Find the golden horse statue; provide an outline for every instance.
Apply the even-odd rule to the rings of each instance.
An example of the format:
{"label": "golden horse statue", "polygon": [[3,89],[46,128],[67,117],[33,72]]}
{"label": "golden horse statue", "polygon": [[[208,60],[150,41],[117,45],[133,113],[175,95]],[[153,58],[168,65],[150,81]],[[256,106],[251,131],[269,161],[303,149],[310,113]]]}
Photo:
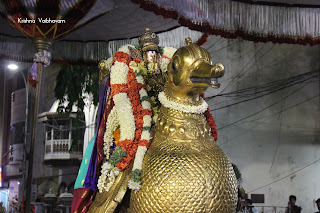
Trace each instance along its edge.
{"label": "golden horse statue", "polygon": [[[215,87],[211,79],[224,76],[224,69],[221,64],[211,65],[211,56],[206,50],[187,40],[187,45],[177,50],[168,66],[168,77],[164,92],[159,94],[159,99],[162,104],[157,122],[155,136],[143,160],[141,183],[141,190],[131,192],[129,213],[164,213],[168,212],[183,213],[189,212],[218,213],[232,213],[236,211],[237,195],[237,184],[235,174],[231,164],[211,135],[209,126],[203,113],[207,108],[206,102],[199,96],[210,86]],[[95,201],[88,211],[95,212],[113,212],[116,206],[120,202],[127,187],[127,176],[124,171],[117,179],[116,183],[111,190],[103,195],[98,193]]]}

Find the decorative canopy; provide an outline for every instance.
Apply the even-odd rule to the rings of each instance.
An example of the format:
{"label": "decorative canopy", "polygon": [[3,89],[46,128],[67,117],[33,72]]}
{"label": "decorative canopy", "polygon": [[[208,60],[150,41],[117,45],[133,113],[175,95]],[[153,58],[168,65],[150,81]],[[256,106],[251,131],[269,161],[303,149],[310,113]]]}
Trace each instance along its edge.
{"label": "decorative canopy", "polygon": [[47,38],[53,40],[57,40],[62,38],[79,28],[102,16],[115,7],[113,1],[91,0],[37,0],[3,0],[0,6],[0,14],[13,26],[23,33],[26,37],[38,37]]}

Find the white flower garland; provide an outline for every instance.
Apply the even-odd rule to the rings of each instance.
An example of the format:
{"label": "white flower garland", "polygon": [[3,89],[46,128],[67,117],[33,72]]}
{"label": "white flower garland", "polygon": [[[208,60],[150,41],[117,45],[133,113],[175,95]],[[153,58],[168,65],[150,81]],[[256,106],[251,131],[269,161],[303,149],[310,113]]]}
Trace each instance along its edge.
{"label": "white flower garland", "polygon": [[[134,140],[135,134],[135,121],[131,104],[130,100],[127,93],[119,93],[113,96],[113,100],[115,105],[109,115],[108,120],[109,122],[109,116],[114,121],[110,121],[110,125],[108,125],[104,136],[104,152],[106,156],[108,160],[111,144],[109,139],[113,140],[113,132],[118,125],[120,125],[120,140]],[[120,172],[118,168],[112,165],[108,162],[104,162],[102,166],[101,173],[97,185],[100,193],[104,191],[108,191],[114,182],[116,177]],[[120,84],[128,84],[127,79],[129,68],[125,63],[121,62],[115,61],[112,67],[111,66],[110,81],[111,85]],[[132,45],[127,45],[120,48],[119,51],[124,52],[130,54],[128,46],[135,47]],[[112,116],[117,116],[118,119],[116,119]]]}
{"label": "white flower garland", "polygon": [[113,84],[126,84],[127,82],[127,76],[129,69],[129,68],[125,63],[121,62],[115,61],[113,66],[111,68],[110,79],[110,83]]}
{"label": "white flower garland", "polygon": [[[142,169],[142,164],[144,156],[147,150],[148,149],[144,146],[139,146],[136,153],[134,164],[132,170],[132,171],[139,170],[141,171]],[[130,179],[128,183],[128,187],[133,190],[138,191],[139,191],[141,187],[141,183],[139,182],[133,181],[135,180]]]}
{"label": "white flower garland", "polygon": [[120,131],[120,141],[126,140],[134,140],[136,127],[135,126],[135,121],[131,104],[130,100],[127,94],[125,93],[119,93],[115,95],[114,94],[113,99],[115,106],[114,106],[116,110],[119,117]]}
{"label": "white flower garland", "polygon": [[[135,170],[140,170],[139,173],[143,172],[142,171],[142,164],[145,153],[147,149],[147,147],[143,146],[138,146],[138,148],[135,157],[131,175],[136,172],[138,172]],[[143,129],[141,135],[140,140],[146,140],[149,142],[151,138],[150,136],[151,122],[152,120],[150,115],[144,115],[143,118]],[[139,92],[141,103],[143,109],[151,110],[151,105],[147,98],[149,98],[147,92],[144,88],[141,88]],[[128,187],[133,190],[137,191],[141,188],[140,177],[139,175],[138,180],[139,181],[135,181],[131,177],[128,183]],[[138,67],[136,63],[130,63],[129,65],[136,73],[137,71],[136,78],[137,82],[143,84],[144,84],[144,80],[141,75],[142,74],[138,71]]]}
{"label": "white flower garland", "polygon": [[166,58],[161,58],[160,62],[159,66],[160,64],[160,70],[163,72],[167,72],[167,67],[170,62],[170,59]]}
{"label": "white flower garland", "polygon": [[178,49],[171,47],[166,47],[164,48],[163,49],[163,55],[171,59],[176,51]]}
{"label": "white flower garland", "polygon": [[[114,107],[110,112],[107,121],[106,126],[106,130],[104,136],[104,148],[103,146],[105,157],[106,155],[106,160],[108,160],[110,156],[110,147],[112,146],[113,142],[113,133],[116,129],[119,124],[117,112],[116,111]],[[99,192],[108,191],[115,179],[115,178],[119,173],[119,172],[118,168],[114,167],[106,161],[106,162],[103,163],[101,170],[101,174],[98,180],[98,182],[97,186],[99,190]]]}
{"label": "white flower garland", "polygon": [[158,97],[161,104],[165,107],[179,111],[189,113],[193,113],[200,114],[204,113],[207,109],[208,107],[208,105],[200,96],[201,100],[201,105],[197,106],[191,105],[186,105],[182,104],[169,100],[166,96],[164,92],[160,92]]}
{"label": "white flower garland", "polygon": [[109,191],[110,187],[112,186],[114,182],[116,177],[118,176],[120,172],[118,168],[113,166],[107,162],[106,162],[102,165],[101,174],[99,177],[97,186],[100,193],[104,191]]}
{"label": "white flower garland", "polygon": [[[109,159],[110,153],[110,148],[113,142],[113,133],[120,124],[120,141],[127,140],[134,140],[136,127],[135,126],[135,120],[130,100],[127,93],[121,93],[121,92],[113,96],[114,106],[108,117],[106,131],[104,137],[104,151],[107,160]],[[120,84],[118,85],[128,84],[127,78],[130,67],[136,74],[136,79],[139,84],[145,84],[141,71],[138,70],[139,65],[134,61],[130,62],[129,66],[122,62],[115,61],[111,67],[113,58],[109,58],[106,62],[106,66],[111,66],[110,80],[111,85]],[[114,182],[120,171],[118,168],[112,165],[107,161],[102,166],[101,174],[98,180],[98,186],[99,192],[108,191]],[[139,146],[136,152],[131,175],[134,174],[135,180],[131,177],[128,183],[129,188],[138,191],[141,187],[140,176],[142,172],[142,164],[144,156],[148,148],[144,146]],[[151,138],[150,132],[152,121],[151,115],[143,115],[143,127],[140,140],[146,140],[149,142]],[[164,50],[164,57],[160,57],[160,69],[163,73],[167,71],[167,66],[169,63],[171,58],[176,50],[175,48],[170,48],[166,47]],[[139,94],[142,108],[145,110],[151,110],[151,104],[150,104],[147,92],[144,88],[140,88]],[[132,45],[126,45],[117,50],[125,53],[130,54],[129,47],[136,48]]]}
{"label": "white flower garland", "polygon": [[117,113],[115,109],[112,109],[109,114],[106,124],[106,130],[104,134],[104,147],[103,147],[106,158],[108,160],[110,156],[110,147],[112,146],[113,142],[113,133],[117,128],[119,124],[118,117]]}

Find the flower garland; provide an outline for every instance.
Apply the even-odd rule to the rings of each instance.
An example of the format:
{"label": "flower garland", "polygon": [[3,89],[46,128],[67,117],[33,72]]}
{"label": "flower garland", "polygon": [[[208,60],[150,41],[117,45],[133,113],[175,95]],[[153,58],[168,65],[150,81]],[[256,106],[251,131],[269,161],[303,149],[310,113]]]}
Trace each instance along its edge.
{"label": "flower garland", "polygon": [[204,97],[204,94],[200,94],[202,104],[198,106],[193,106],[181,104],[170,100],[166,97],[164,92],[160,92],[162,93],[159,93],[159,99],[162,105],[168,108],[170,108],[179,111],[189,113],[195,113],[199,114],[203,113],[205,115],[206,119],[207,122],[210,127],[210,132],[216,142],[218,138],[218,135],[215,122],[213,117],[207,104]]}
{"label": "flower garland", "polygon": [[[133,168],[128,187],[138,191],[141,185],[140,180],[143,157],[148,147],[150,138],[151,118],[152,114],[151,107],[145,88],[144,81],[141,72],[138,71],[138,63],[140,63],[139,59],[132,60],[130,56],[130,52],[128,47],[134,48],[134,45],[127,45],[120,48],[113,58],[114,63],[111,68],[110,78],[111,84],[111,93],[113,97],[114,107],[108,118],[107,127],[105,134],[104,152],[108,160],[111,144],[112,146],[111,140],[113,140],[113,132],[119,124],[120,128],[120,139],[112,155],[109,160],[105,162],[102,166],[101,174],[98,180],[98,188],[100,192],[108,191],[114,182],[119,172],[127,168],[132,160],[134,158]],[[109,124],[109,119],[111,120]]]}
{"label": "flower garland", "polygon": [[103,146],[105,156],[107,160],[109,159],[110,155],[110,148],[113,144],[113,134],[119,124],[119,122],[117,118],[117,113],[115,109],[113,108],[110,112],[107,120],[105,133],[104,136],[104,148]]}
{"label": "flower garland", "polygon": [[201,98],[201,104],[198,106],[190,105],[186,105],[178,103],[168,99],[165,94],[164,92],[160,92],[159,95],[159,100],[163,106],[168,108],[183,112],[190,113],[202,114],[203,113],[207,110],[208,106],[208,104],[203,100],[205,99]]}
{"label": "flower garland", "polygon": [[[128,183],[129,188],[138,191],[141,187],[142,162],[149,145],[151,138],[150,134],[152,122],[152,108],[145,84],[143,75],[150,71],[145,67],[144,62],[137,58],[131,59],[129,47],[136,48],[132,45],[125,45],[116,52],[112,60],[108,59],[108,66],[110,66],[113,60],[113,64],[110,68],[111,93],[114,101],[114,106],[108,117],[107,126],[104,137],[104,152],[107,161],[103,163],[101,170],[101,174],[98,180],[98,186],[99,192],[108,191],[114,182],[118,174],[129,166],[132,160],[134,159],[131,175],[130,179]],[[161,71],[166,73],[169,62],[176,50],[175,48],[166,47],[162,49],[164,53],[159,61]],[[120,127],[120,138],[116,145],[115,149],[110,158],[110,149],[113,145],[114,133],[118,126]]]}
{"label": "flower garland", "polygon": [[162,57],[167,57],[165,58],[171,59],[176,51],[178,49],[171,47],[164,47],[163,49],[163,53]]}
{"label": "flower garland", "polygon": [[[142,131],[140,137],[140,141],[139,141],[133,166],[130,179],[128,183],[129,188],[138,191],[141,187],[141,183],[142,165],[143,159],[148,147],[151,136],[150,136],[152,116],[151,106],[147,92],[144,85],[144,81],[142,77],[142,72],[138,69],[138,65],[135,61],[131,61],[129,65],[130,69],[132,69],[136,75],[136,81],[142,85],[139,91],[139,98],[141,103],[142,109],[140,116],[140,120],[142,117]],[[141,125],[141,123],[138,124]]]}

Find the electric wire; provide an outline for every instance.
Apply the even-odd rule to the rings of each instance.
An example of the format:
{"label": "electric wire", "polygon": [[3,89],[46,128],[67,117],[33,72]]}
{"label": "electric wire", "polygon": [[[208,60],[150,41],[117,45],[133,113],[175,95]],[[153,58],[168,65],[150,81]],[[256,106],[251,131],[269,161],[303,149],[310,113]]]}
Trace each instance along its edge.
{"label": "electric wire", "polygon": [[[253,55],[249,61],[239,72],[235,77],[231,79],[231,80],[227,85],[220,93],[224,92],[227,88],[235,82],[235,80],[239,79],[242,75],[242,73],[245,69],[256,57],[263,48],[265,46],[261,46],[261,47],[257,52],[257,53]],[[254,63],[249,70],[248,68],[247,71],[245,72],[247,72],[257,63]],[[258,61],[264,56],[264,55],[260,57]]]}
{"label": "electric wire", "polygon": [[[206,100],[210,100],[216,97],[222,96],[235,97],[243,95],[241,96],[250,96],[254,94],[260,93],[273,90],[277,88],[274,87],[284,87],[284,83],[290,86],[296,82],[302,82],[310,79],[302,79],[306,76],[312,75],[312,77],[310,78],[317,77],[320,75],[320,70],[316,70],[318,71],[313,71],[302,74],[285,79],[280,80],[268,83],[258,86],[251,87],[239,90],[232,92],[220,94],[208,97]],[[265,90],[258,91],[256,91],[260,89],[264,89]],[[243,93],[248,93],[244,95],[243,94]]]}
{"label": "electric wire", "polygon": [[[275,88],[271,90],[269,89],[261,92],[266,92],[269,91],[269,92],[259,96],[247,99],[247,100],[240,101],[235,103],[229,104],[222,107],[219,107],[212,110],[210,111],[215,111],[221,109],[234,105],[238,104],[258,98],[277,92],[283,89],[285,89],[289,87],[294,86],[298,84],[303,83],[306,81],[309,83],[311,83],[314,81],[308,81],[309,80],[319,76],[315,76],[304,80],[299,81],[292,84],[286,83],[280,84],[286,86],[282,86],[279,88]],[[262,93],[260,92],[256,92],[256,93],[244,95],[238,95],[240,97],[237,97],[237,95],[235,97],[233,96],[226,96],[228,97],[236,98],[239,99],[247,96],[251,97],[255,95],[255,94]],[[223,101],[223,103],[227,102],[229,101]],[[216,107],[218,105],[217,103]],[[210,102],[210,99],[209,100]]]}
{"label": "electric wire", "polygon": [[318,159],[313,162],[309,164],[308,164],[301,168],[281,178],[277,180],[262,186],[257,188],[253,190],[248,191],[247,193],[250,193],[258,190],[271,185],[280,181],[301,171],[307,168],[320,161],[320,159]]}
{"label": "electric wire", "polygon": [[[277,104],[281,102],[284,99],[281,99],[277,101],[258,111],[250,115],[240,119],[236,121],[226,125],[222,127],[217,129],[218,130],[220,130],[231,126],[241,121],[254,116]],[[286,98],[292,95],[303,88],[306,84],[290,93],[286,96],[284,97]]]}
{"label": "electric wire", "polygon": [[[320,96],[320,94],[319,94],[312,97],[302,101],[298,103],[286,108],[281,111],[279,111],[270,115],[269,115],[252,120],[244,122],[241,124],[245,123],[252,122],[263,119],[272,117],[279,114],[280,113],[286,111],[295,107],[302,104],[307,103],[307,102],[312,100]],[[249,129],[247,129],[239,134],[230,139],[225,141],[225,142],[220,143],[219,146],[222,146],[231,141],[235,139],[235,138],[239,138],[239,136],[240,136],[256,127],[264,122],[265,120],[262,121],[256,124]]]}
{"label": "electric wire", "polygon": [[[301,75],[295,76],[285,80],[281,80],[254,87],[252,87],[228,93],[220,94],[213,96],[208,97],[206,98],[207,102],[211,101],[212,99],[220,96],[221,97],[226,97],[230,98],[235,97],[237,98],[252,97],[247,99],[230,104],[220,107],[211,110],[211,112],[215,111],[235,105],[242,103],[262,97],[279,91],[292,86],[302,83],[307,82],[308,80],[316,78],[320,76],[320,70],[316,70],[318,71],[314,71],[306,73]],[[311,75],[311,77],[303,78],[307,76],[308,76]],[[261,95],[255,96],[253,96],[259,94],[262,93]]]}

